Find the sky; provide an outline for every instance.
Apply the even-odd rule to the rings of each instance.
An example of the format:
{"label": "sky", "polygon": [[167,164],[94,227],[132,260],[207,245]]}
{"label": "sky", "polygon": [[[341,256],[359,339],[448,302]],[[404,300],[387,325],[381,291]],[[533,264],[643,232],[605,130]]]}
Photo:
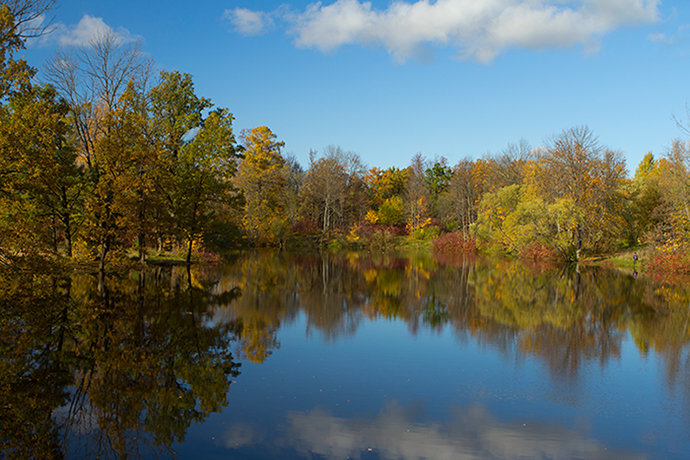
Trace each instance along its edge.
{"label": "sky", "polygon": [[306,169],[311,149],[321,152],[330,144],[358,153],[367,167],[406,167],[417,152],[431,160],[444,156],[452,166],[462,159],[496,154],[524,138],[533,147],[545,145],[563,130],[587,124],[604,146],[624,153],[631,174],[648,151],[661,157],[673,139],[684,136],[675,120],[689,122],[686,107],[690,102],[690,3],[685,0],[360,0],[204,0],[196,2],[177,0],[103,1],[57,0],[55,8],[46,15],[55,30],[49,35],[29,43],[24,55],[40,72],[46,59],[59,47],[87,46],[91,37],[108,28],[124,41],[139,40],[158,69],[192,74],[197,95],[212,99],[216,106],[226,107],[235,115],[235,131],[267,125]]}

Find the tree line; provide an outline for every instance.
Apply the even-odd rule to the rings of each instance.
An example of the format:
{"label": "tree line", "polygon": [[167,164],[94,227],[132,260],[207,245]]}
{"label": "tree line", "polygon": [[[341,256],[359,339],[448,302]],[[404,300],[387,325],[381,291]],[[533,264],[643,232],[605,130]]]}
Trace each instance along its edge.
{"label": "tree line", "polygon": [[304,169],[293,155],[284,153],[285,144],[265,125],[235,134],[233,113],[196,94],[192,76],[177,71],[154,73],[152,61],[143,53],[139,43],[124,43],[114,34],[102,33],[89,46],[60,49],[46,62],[41,85],[33,80],[37,70],[16,56],[31,35],[43,33],[26,26],[53,4],[50,0],[13,0],[0,6],[0,258],[31,254],[91,257],[103,270],[110,254],[135,249],[143,263],[148,253],[177,249],[189,263],[195,250],[215,251],[244,245],[290,246],[307,240],[338,245],[389,245],[396,236],[445,242],[445,246],[579,261],[582,255],[647,244],[675,248],[687,245],[690,228],[690,150],[683,140],[675,140],[662,159],[648,154],[629,179],[623,154],[602,145],[587,126],[568,128],[537,149],[522,140],[495,155],[464,159],[452,166],[444,157],[429,160],[419,153],[412,157],[409,167],[367,168],[358,154],[330,145],[321,152],[310,151],[308,167]]}

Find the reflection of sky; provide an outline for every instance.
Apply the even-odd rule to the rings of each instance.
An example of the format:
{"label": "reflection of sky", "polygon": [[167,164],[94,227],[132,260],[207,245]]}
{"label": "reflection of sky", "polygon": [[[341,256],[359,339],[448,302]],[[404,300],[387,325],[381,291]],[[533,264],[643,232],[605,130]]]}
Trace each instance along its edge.
{"label": "reflection of sky", "polygon": [[686,459],[689,453],[688,424],[678,403],[660,383],[659,367],[655,360],[641,357],[629,338],[623,338],[620,359],[609,360],[604,366],[597,358],[583,360],[576,379],[555,379],[546,365],[535,356],[522,354],[516,346],[497,347],[469,335],[460,340],[451,327],[438,333],[423,329],[413,337],[404,322],[395,320],[361,321],[355,335],[328,340],[317,330],[307,334],[307,318],[301,313],[292,324],[284,325],[277,334],[282,346],[262,364],[246,362],[228,394],[228,405],[222,414],[212,415],[204,424],[190,427],[186,444],[175,446],[183,458],[304,458],[316,453],[313,458],[374,458],[397,459],[445,458],[490,459],[657,458]]}
{"label": "reflection of sky", "polygon": [[335,416],[326,409],[317,408],[308,412],[288,412],[282,437],[270,440],[264,439],[259,430],[250,425],[239,423],[230,427],[225,434],[224,442],[226,447],[233,449],[262,445],[262,449],[288,449],[308,458],[314,453],[327,459],[362,458],[370,453],[382,459],[418,460],[423,459],[451,460],[464,459],[626,459],[634,460],[647,458],[641,454],[611,450],[604,444],[587,436],[586,432],[550,425],[512,422],[504,423],[495,420],[482,408],[472,408],[466,411],[455,408],[452,412],[452,420],[447,423],[428,421],[422,424],[415,422],[415,411],[400,406],[393,402],[387,406],[383,412],[372,418],[344,418]]}

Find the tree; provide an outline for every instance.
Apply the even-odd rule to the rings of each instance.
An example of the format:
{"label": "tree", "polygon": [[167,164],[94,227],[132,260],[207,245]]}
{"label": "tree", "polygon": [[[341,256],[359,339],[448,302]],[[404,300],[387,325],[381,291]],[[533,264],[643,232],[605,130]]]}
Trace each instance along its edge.
{"label": "tree", "polygon": [[59,49],[46,63],[44,72],[47,80],[57,88],[59,94],[67,100],[70,105],[73,125],[77,135],[79,159],[90,169],[92,165],[95,145],[99,138],[106,134],[105,118],[108,112],[117,108],[121,96],[131,82],[143,91],[146,86],[152,64],[143,53],[140,42],[124,43],[112,32],[103,32],[84,47]]}
{"label": "tree", "polygon": [[488,245],[507,253],[519,254],[531,245],[537,243],[558,254],[565,262],[573,259],[575,249],[572,237],[572,230],[582,218],[582,210],[577,208],[572,200],[560,198],[550,203],[535,195],[529,186],[512,185],[501,188],[495,192],[485,194],[480,203],[477,221],[474,228],[476,236]]}
{"label": "tree", "polygon": [[410,165],[407,169],[407,180],[405,186],[406,209],[408,228],[409,233],[411,234],[422,225],[423,221],[428,215],[430,202],[429,201],[429,190],[425,180],[425,173],[427,166],[425,158],[421,153],[417,153],[413,157]]}
{"label": "tree", "polygon": [[690,232],[690,150],[682,140],[676,139],[672,143],[665,155],[659,162],[658,171],[659,189],[661,193],[662,206],[658,209],[662,235],[658,235],[657,242],[666,245],[678,246],[687,243]]}
{"label": "tree", "polygon": [[[196,235],[189,241],[190,225],[197,228],[196,218],[190,219],[190,197],[189,169],[194,162],[181,158],[183,151],[203,126],[204,122],[203,112],[212,106],[211,101],[196,95],[191,74],[161,71],[158,82],[148,93],[149,105],[149,132],[159,154],[160,167],[156,187],[156,195],[161,202],[150,211],[156,213],[153,230],[157,239],[158,251],[162,250],[164,239],[176,236],[189,247],[189,242],[196,239],[198,228],[190,233]],[[229,119],[230,137],[222,141],[235,144]],[[180,216],[185,222],[179,221]]]}
{"label": "tree", "polygon": [[291,227],[295,225],[299,218],[300,202],[299,197],[305,175],[305,171],[299,163],[294,154],[290,153],[285,156],[284,180],[285,186],[284,191],[284,195],[286,203],[286,209],[289,223]]}
{"label": "tree", "polygon": [[447,166],[447,160],[443,157],[439,160],[434,162],[433,166],[425,169],[424,181],[427,186],[432,197],[436,198],[449,187],[453,174],[453,172],[451,168]]}
{"label": "tree", "polygon": [[6,214],[0,225],[4,227],[5,238],[26,251],[30,247],[41,249],[51,248],[56,254],[60,233],[64,236],[66,256],[71,257],[72,253],[73,225],[74,217],[81,212],[82,172],[75,163],[75,152],[70,140],[70,127],[67,120],[68,107],[64,100],[58,98],[52,86],[28,88],[24,93],[14,95],[7,106],[0,106],[0,174],[3,178],[0,200],[4,201],[2,206]]}
{"label": "tree", "polygon": [[193,246],[212,223],[216,212],[214,205],[229,202],[234,189],[231,180],[237,170],[238,151],[232,127],[233,115],[226,109],[219,108],[211,112],[203,122],[203,127],[198,130],[191,141],[182,148],[176,165],[174,190],[172,194],[173,212],[179,233],[187,243],[186,262],[190,264]]}
{"label": "tree", "polygon": [[[153,149],[147,136],[147,116],[145,96],[131,81],[119,100],[117,108],[108,113],[104,122],[105,134],[95,142],[91,165],[94,181],[93,192],[88,204],[90,221],[89,234],[93,244],[98,246],[99,269],[102,274],[105,269],[106,257],[111,250],[122,243],[127,237],[136,235],[142,240],[146,231],[146,213],[149,191],[154,187],[152,183],[158,163]],[[144,242],[140,241],[140,251]]]}
{"label": "tree", "polygon": [[364,181],[368,187],[370,204],[372,208],[376,210],[387,200],[394,197],[402,197],[405,192],[405,184],[408,172],[407,169],[399,169],[395,167],[390,167],[384,170],[375,167],[368,170],[364,178]]}
{"label": "tree", "polygon": [[609,150],[600,146],[597,138],[587,126],[581,126],[565,130],[551,141],[550,145],[530,173],[530,185],[534,187],[537,194],[548,202],[554,202],[558,199],[571,200],[577,208],[582,210],[583,220],[575,225],[574,233],[577,260],[584,246],[590,250],[601,250],[613,241],[623,226],[621,205],[623,201],[620,191],[626,176],[625,162],[621,152]]}
{"label": "tree", "polygon": [[[310,155],[310,167],[306,174],[305,180],[302,190],[303,213],[321,222],[323,234],[329,236],[332,230],[337,227],[346,225],[353,221],[356,214],[363,213],[365,195],[364,190],[364,168],[359,157],[356,153],[344,150],[338,146],[329,145],[325,150],[322,157],[316,159],[316,152],[312,151]],[[354,209],[349,209],[349,204],[355,204]]]}
{"label": "tree", "polygon": [[245,200],[243,222],[246,229],[255,242],[263,242],[274,243],[278,240],[282,240],[287,232],[287,218],[285,197],[283,193],[285,185],[285,160],[281,154],[281,150],[284,146],[284,142],[277,140],[277,136],[266,126],[260,126],[248,131],[243,131],[241,138],[244,158],[240,161],[235,179],[235,184],[242,192]]}
{"label": "tree", "polygon": [[477,208],[480,198],[480,192],[474,172],[475,164],[469,158],[460,161],[453,169],[453,175],[451,179],[446,193],[440,197],[438,205],[441,212],[441,217],[449,227],[454,227],[463,232],[465,239],[469,238],[469,231],[470,225],[476,221],[477,212]]}
{"label": "tree", "polygon": [[31,85],[31,79],[35,73],[35,69],[29,66],[24,59],[15,60],[14,54],[25,47],[26,39],[40,36],[46,32],[48,26],[37,20],[46,12],[52,8],[55,0],[5,0],[0,6],[0,103],[4,102],[9,97],[27,90]]}
{"label": "tree", "polygon": [[632,180],[622,188],[626,196],[626,200],[623,215],[626,225],[624,238],[627,245],[632,246],[640,244],[644,235],[648,233],[658,223],[658,219],[655,215],[655,210],[662,204],[659,177],[659,161],[654,158],[653,153],[649,152],[640,163]]}
{"label": "tree", "polygon": [[209,99],[199,97],[195,94],[192,76],[175,71],[171,72],[161,71],[159,78],[159,83],[149,91],[149,95],[151,107],[152,127],[151,129],[168,161],[175,159],[184,145],[186,136],[203,125],[203,111],[213,105]]}

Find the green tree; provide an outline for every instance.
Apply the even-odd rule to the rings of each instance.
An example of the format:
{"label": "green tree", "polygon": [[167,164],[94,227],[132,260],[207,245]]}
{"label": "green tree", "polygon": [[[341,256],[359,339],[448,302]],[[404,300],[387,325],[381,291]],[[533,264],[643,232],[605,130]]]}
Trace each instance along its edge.
{"label": "green tree", "polygon": [[1,126],[0,131],[0,171],[4,172],[4,199],[9,200],[3,207],[18,219],[24,220],[23,225],[14,220],[15,236],[25,241],[32,236],[36,239],[35,244],[44,248],[50,247],[57,253],[58,240],[64,240],[66,255],[71,258],[74,220],[81,213],[81,196],[83,189],[83,176],[75,161],[76,156],[70,138],[70,126],[67,120],[68,107],[64,100],[58,98],[52,86],[31,88],[21,95],[15,95],[7,106],[0,107]]}
{"label": "green tree", "polygon": [[233,202],[234,190],[232,179],[237,169],[238,151],[232,127],[233,115],[226,109],[219,108],[209,113],[200,129],[194,135],[193,140],[183,146],[176,162],[174,177],[174,187],[171,195],[172,209],[179,235],[187,242],[186,261],[190,264],[193,246],[213,223],[219,206]]}
{"label": "green tree", "polygon": [[131,82],[120,98],[117,108],[106,115],[105,125],[107,134],[99,138],[95,145],[91,166],[94,179],[93,191],[88,201],[88,214],[89,220],[88,235],[92,245],[97,247],[100,272],[104,271],[107,257],[111,250],[121,246],[131,237],[137,237],[141,240],[140,252],[143,248],[143,243],[149,222],[146,213],[158,163],[155,150],[152,146],[147,134],[147,115],[145,94]]}
{"label": "green tree", "polygon": [[385,200],[379,208],[378,215],[378,222],[383,225],[394,226],[405,225],[404,203],[402,197],[398,196],[394,196]]}
{"label": "green tree", "polygon": [[159,83],[149,91],[151,118],[151,130],[161,149],[166,156],[166,160],[171,161],[177,157],[185,144],[185,139],[192,131],[200,128],[203,123],[203,111],[213,106],[210,100],[198,97],[195,93],[192,76],[175,71],[171,72],[161,71],[159,78]]}

